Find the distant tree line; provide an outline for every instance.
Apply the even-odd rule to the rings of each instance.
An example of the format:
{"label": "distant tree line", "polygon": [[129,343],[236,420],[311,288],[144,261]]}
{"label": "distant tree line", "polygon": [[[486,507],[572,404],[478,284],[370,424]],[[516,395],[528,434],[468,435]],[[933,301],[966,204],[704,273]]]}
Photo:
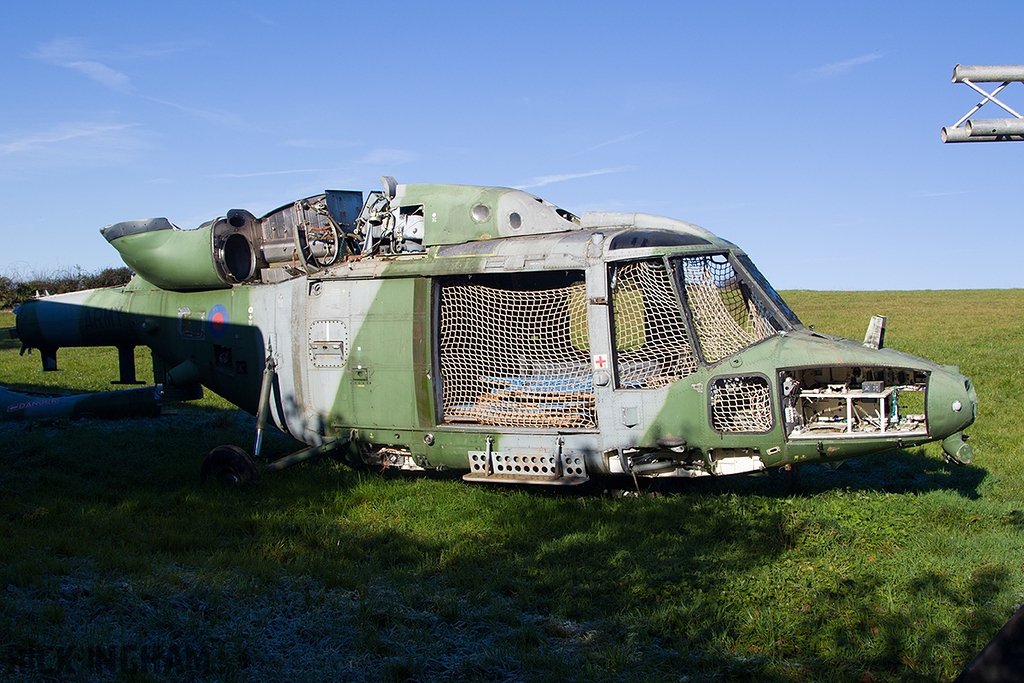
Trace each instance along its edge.
{"label": "distant tree line", "polygon": [[97,288],[123,285],[129,281],[133,273],[128,267],[107,268],[93,273],[86,272],[77,267],[55,274],[34,275],[30,278],[15,276],[0,275],[0,309],[8,309],[36,295],[37,291],[41,295],[46,293],[55,294]]}

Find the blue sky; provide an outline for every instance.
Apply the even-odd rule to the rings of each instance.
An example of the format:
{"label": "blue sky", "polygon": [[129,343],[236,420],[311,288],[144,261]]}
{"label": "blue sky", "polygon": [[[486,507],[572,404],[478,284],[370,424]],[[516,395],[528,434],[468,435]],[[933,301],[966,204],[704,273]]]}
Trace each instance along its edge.
{"label": "blue sky", "polygon": [[[0,275],[50,273],[77,266],[89,271],[121,263],[97,229],[117,221],[162,216],[187,229],[239,207],[260,215],[295,199],[331,189],[376,190],[384,173],[402,182],[518,186],[576,213],[588,210],[640,211],[689,220],[741,245],[778,289],[932,289],[1021,287],[1023,143],[941,144],[939,130],[964,116],[981,96],[950,81],[954,64],[1021,64],[1024,3],[883,2],[515,2],[278,2],[78,3],[41,1],[5,8],[5,39],[0,46],[0,204],[4,245]],[[1024,109],[1024,84],[1012,83],[1000,96],[1008,105]],[[990,103],[978,117],[1008,116]]]}

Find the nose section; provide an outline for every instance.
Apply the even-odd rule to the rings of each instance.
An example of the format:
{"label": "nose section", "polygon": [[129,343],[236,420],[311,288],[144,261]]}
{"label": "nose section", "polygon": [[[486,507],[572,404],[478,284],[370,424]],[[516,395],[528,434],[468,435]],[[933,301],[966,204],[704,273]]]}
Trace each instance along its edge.
{"label": "nose section", "polygon": [[931,437],[941,439],[944,451],[953,459],[962,463],[969,462],[974,451],[966,442],[962,430],[972,424],[977,414],[978,399],[976,390],[969,378],[961,374],[956,366],[946,366],[941,370],[931,373],[927,391],[927,419]]}
{"label": "nose section", "polygon": [[927,389],[927,417],[931,437],[944,438],[969,426],[975,420],[978,400],[976,391],[971,381],[960,373],[955,366],[946,366],[943,370],[932,372]]}

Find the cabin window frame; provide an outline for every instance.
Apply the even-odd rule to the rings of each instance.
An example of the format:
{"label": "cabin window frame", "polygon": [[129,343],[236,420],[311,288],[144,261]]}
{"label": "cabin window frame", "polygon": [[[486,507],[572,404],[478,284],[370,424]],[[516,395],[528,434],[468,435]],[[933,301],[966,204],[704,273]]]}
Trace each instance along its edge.
{"label": "cabin window frame", "polygon": [[[693,342],[694,332],[684,307],[680,305],[679,293],[672,268],[664,256],[640,256],[612,261],[606,263],[606,275],[608,282],[608,330],[611,337],[608,347],[611,351],[614,388],[618,391],[639,391],[656,389],[675,382],[696,372],[701,364],[698,348]],[[639,340],[639,349],[647,344],[649,306],[644,301],[643,296],[646,292],[638,290],[641,300],[639,313],[643,316],[639,332],[619,326],[630,303],[616,297],[619,286],[618,276],[623,269],[636,264],[658,262],[664,270],[667,280],[667,291],[672,297],[673,309],[679,316],[679,321],[673,321],[670,325],[679,327],[684,334],[685,348],[678,346],[674,349],[663,341],[657,344],[662,347],[661,353],[650,353],[648,358],[626,359],[635,351],[628,351],[624,348]],[[624,380],[626,362],[633,362],[638,366],[630,370],[629,374],[635,377],[636,386],[632,386]],[[645,365],[651,365],[656,372],[650,372],[648,377],[643,377]],[[677,375],[670,370],[674,364],[681,370]],[[679,358],[673,360],[672,355],[679,353]]]}
{"label": "cabin window frame", "polygon": [[[757,344],[769,339],[776,334],[794,329],[792,323],[777,307],[774,300],[761,286],[760,281],[749,273],[738,258],[729,250],[669,254],[666,258],[673,273],[673,282],[685,317],[696,342],[695,346],[703,365],[713,367]],[[701,332],[701,326],[695,316],[695,307],[691,302],[691,295],[687,290],[684,260],[706,258],[716,265],[727,265],[731,268],[732,278],[738,282],[741,293],[745,287],[748,294],[745,304],[755,303],[761,310],[756,312],[764,318],[762,324],[770,328],[771,332],[762,331],[757,338],[742,345],[734,344],[727,350],[719,355],[709,353],[709,349]],[[752,336],[734,321],[736,337]],[[717,293],[721,294],[722,288],[712,281]],[[722,257],[726,261],[712,261],[716,257]],[[727,307],[728,303],[720,302]]]}

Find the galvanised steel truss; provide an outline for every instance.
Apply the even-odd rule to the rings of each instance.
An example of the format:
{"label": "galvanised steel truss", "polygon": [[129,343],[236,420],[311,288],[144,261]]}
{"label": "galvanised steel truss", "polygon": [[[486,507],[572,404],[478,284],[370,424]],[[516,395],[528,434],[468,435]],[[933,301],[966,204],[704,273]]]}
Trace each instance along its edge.
{"label": "galvanised steel truss", "polygon": [[[998,66],[966,66],[957,64],[954,69],[952,82],[965,84],[985,97],[952,127],[943,127],[941,134],[944,143],[964,142],[1013,141],[1024,141],[1024,116],[995,97],[1012,82],[1024,82],[1024,65]],[[992,102],[1011,114],[1015,118],[985,119],[969,119],[988,102]],[[991,93],[976,85],[978,83],[1000,83]]]}

